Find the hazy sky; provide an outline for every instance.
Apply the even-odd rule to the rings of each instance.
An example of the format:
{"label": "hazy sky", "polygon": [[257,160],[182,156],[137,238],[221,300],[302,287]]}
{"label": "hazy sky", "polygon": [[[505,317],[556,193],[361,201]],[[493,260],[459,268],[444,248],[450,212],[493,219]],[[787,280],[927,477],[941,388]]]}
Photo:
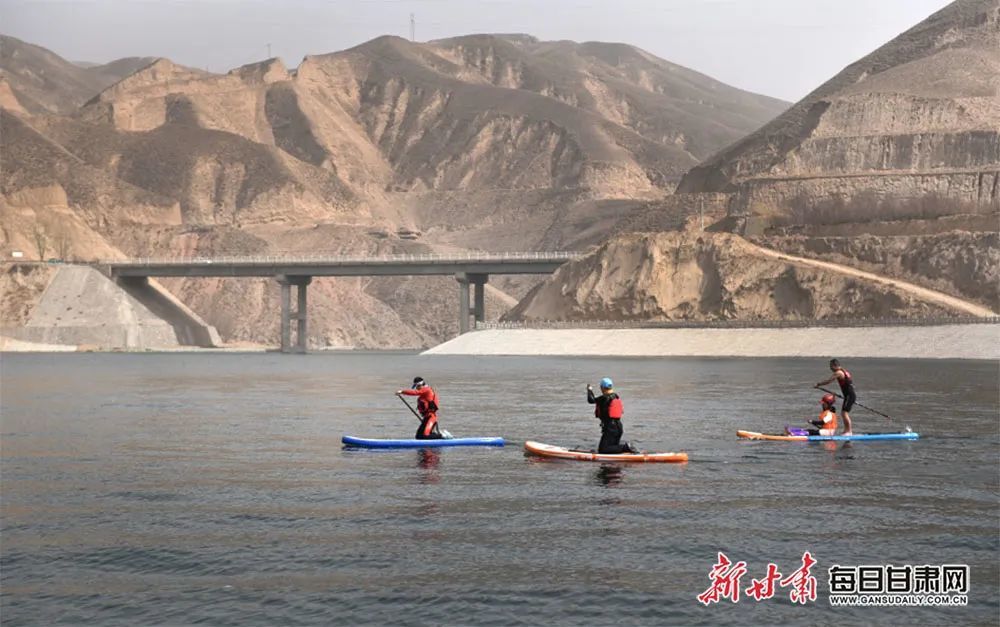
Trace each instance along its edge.
{"label": "hazy sky", "polygon": [[46,47],[69,60],[103,62],[126,56],[163,56],[180,63],[220,72],[267,57],[267,45],[290,66],[296,66],[304,55],[341,50],[386,33],[409,37],[409,15],[415,13],[417,41],[474,33],[520,32],[546,39],[596,40],[625,42],[738,87],[792,101],[798,99],[849,64],[949,3],[945,0],[273,0],[30,0],[0,0],[0,32]]}

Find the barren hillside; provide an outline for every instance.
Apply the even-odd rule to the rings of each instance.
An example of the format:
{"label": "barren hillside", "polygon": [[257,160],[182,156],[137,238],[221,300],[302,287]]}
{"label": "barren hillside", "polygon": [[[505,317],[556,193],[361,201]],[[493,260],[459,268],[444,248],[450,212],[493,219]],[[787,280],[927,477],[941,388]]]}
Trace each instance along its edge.
{"label": "barren hillside", "polygon": [[735,192],[731,212],[763,218],[779,216],[801,221],[809,217],[811,209],[832,201],[847,202],[865,196],[905,199],[936,194],[956,205],[996,205],[1000,196],[1000,2],[996,0],[958,0],[847,68],[770,123],[691,170],[679,185],[678,192]]}
{"label": "barren hillside", "polygon": [[184,223],[191,225],[240,225],[274,221],[292,223],[342,221],[368,221],[371,217],[332,172],[306,163],[273,146],[254,142],[232,133],[201,128],[181,122],[171,122],[148,131],[122,132],[108,125],[98,125],[65,118],[45,118],[31,121],[45,135],[88,164],[137,187],[175,199],[180,203]]}
{"label": "barren hillside", "polygon": [[[27,112],[73,113],[78,107],[105,88],[153,61],[150,57],[137,57],[121,59],[105,64],[86,67],[71,63],[46,49],[5,35],[0,35],[0,85],[6,84],[17,104]],[[1,100],[3,108],[12,108]]]}
{"label": "barren hillside", "polygon": [[[124,131],[148,131],[173,121],[238,134],[252,141],[276,146],[302,161],[333,171],[358,193],[443,191],[475,193],[483,190],[586,189],[594,197],[662,195],[699,159],[760,125],[784,107],[780,101],[739,91],[630,47],[617,46],[631,55],[616,57],[613,63],[599,58],[602,44],[539,43],[516,45],[501,37],[481,36],[421,44],[386,36],[342,52],[308,57],[291,72],[277,59],[242,67],[224,75],[206,75],[160,60],[114,85],[88,104],[80,114],[89,121],[109,123]],[[490,80],[489,71],[506,72],[523,80]],[[498,67],[484,67],[483,55]]]}
{"label": "barren hillside", "polygon": [[130,225],[180,225],[182,216],[178,203],[171,198],[125,182],[101,168],[90,165],[41,133],[28,122],[4,110],[0,110],[0,152],[2,156],[3,176],[0,180],[0,210],[3,214],[1,246],[7,258],[11,249],[26,250],[38,254],[35,233],[42,232],[48,242],[47,252],[56,253],[56,241],[65,240],[63,252],[70,250],[80,259],[102,258],[118,254],[109,239],[117,229]]}
{"label": "barren hillside", "polygon": [[623,232],[674,229],[680,215],[709,214],[709,231],[733,231],[747,235],[763,246],[848,265],[923,285],[1000,311],[998,232],[1000,228],[1000,3],[996,0],[958,0],[849,67],[768,124],[708,159],[685,175],[675,195],[630,216],[616,227]]}
{"label": "barren hillside", "polygon": [[572,320],[689,320],[820,319],[944,315],[956,313],[938,302],[918,297],[903,289],[767,255],[737,235],[728,234],[687,231],[619,235],[584,258],[566,264],[544,282],[507,315],[509,319]]}
{"label": "barren hillside", "polygon": [[[785,105],[782,101],[744,92],[625,44],[597,42],[543,42],[526,35],[472,35],[432,42],[460,59],[462,67],[473,69],[493,85],[536,92],[599,115],[660,143],[681,147],[699,161],[707,157],[734,132],[739,136]],[[711,120],[704,119],[705,105],[715,107]]]}
{"label": "barren hillside", "polygon": [[[367,254],[438,251],[559,249],[597,244],[625,217],[668,195],[681,175],[699,159],[759,126],[783,108],[783,102],[737,90],[626,45],[543,41],[484,35],[422,44],[385,36],[345,51],[308,57],[295,69],[274,58],[216,75],[184,67],[165,59],[129,60],[83,69],[39,47],[8,39],[0,56],[3,135],[5,232],[1,247],[39,255],[36,234],[71,244],[59,248],[75,259],[123,255],[258,254],[284,252]],[[454,334],[457,290],[453,279],[319,280],[311,288],[313,342],[339,346],[422,346]],[[230,340],[274,342],[277,334],[276,287],[271,281],[189,280],[165,283]],[[490,316],[498,316],[529,288],[533,280],[496,278],[491,283]],[[46,244],[45,256],[63,256]]]}
{"label": "barren hillside", "polygon": [[[487,315],[496,319],[522,298],[511,317],[644,319],[821,318],[949,313],[948,299],[905,287],[907,281],[998,310],[997,212],[1000,193],[1000,11],[997,0],[959,0],[839,74],[785,113],[781,101],[743,92],[624,44],[539,41],[526,35],[473,35],[425,43],[384,36],[345,51],[309,56],[293,69],[274,58],[213,75],[162,60],[127,60],[86,70],[19,41],[0,56],[4,170],[2,253],[17,247],[38,255],[39,233],[72,257],[286,253],[379,254],[488,250],[600,249],[533,289],[536,279],[493,277]],[[451,278],[317,279],[310,288],[313,345],[378,347],[430,345],[456,332],[457,287]],[[164,283],[230,341],[276,342],[278,330],[276,282],[192,279]],[[22,317],[43,280],[17,282],[21,305],[8,298],[4,308]],[[838,266],[783,259],[767,249],[837,262]],[[892,285],[865,270],[900,278]]]}

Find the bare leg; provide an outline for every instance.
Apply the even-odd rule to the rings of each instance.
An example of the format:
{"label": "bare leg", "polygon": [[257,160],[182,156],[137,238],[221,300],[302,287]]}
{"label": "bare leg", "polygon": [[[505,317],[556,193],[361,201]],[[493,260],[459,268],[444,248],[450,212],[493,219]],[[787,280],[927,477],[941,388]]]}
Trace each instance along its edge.
{"label": "bare leg", "polygon": [[852,425],[849,413],[843,411],[843,417],[845,425],[845,429],[842,435],[853,435]]}

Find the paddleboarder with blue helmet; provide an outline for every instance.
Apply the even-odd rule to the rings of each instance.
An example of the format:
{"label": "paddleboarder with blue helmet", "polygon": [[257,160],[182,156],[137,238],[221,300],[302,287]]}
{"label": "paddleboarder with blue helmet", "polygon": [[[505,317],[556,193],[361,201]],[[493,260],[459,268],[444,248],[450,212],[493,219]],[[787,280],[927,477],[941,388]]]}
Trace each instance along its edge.
{"label": "paddleboarder with blue helmet", "polygon": [[618,394],[614,392],[613,381],[606,377],[600,381],[601,395],[595,396],[592,385],[587,384],[587,403],[596,405],[594,414],[601,422],[601,429],[602,433],[597,453],[604,454],[622,454],[639,453],[639,451],[628,443],[621,444],[623,432],[622,422],[623,410],[623,404]]}

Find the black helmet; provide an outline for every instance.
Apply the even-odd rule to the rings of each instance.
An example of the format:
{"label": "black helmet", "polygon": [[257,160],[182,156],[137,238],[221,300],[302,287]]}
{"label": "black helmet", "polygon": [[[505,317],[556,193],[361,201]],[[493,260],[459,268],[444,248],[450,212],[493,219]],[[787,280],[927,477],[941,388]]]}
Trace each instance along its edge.
{"label": "black helmet", "polygon": [[418,376],[419,377],[414,377],[412,387],[412,389],[416,389],[420,386],[422,386],[426,384],[423,378]]}

